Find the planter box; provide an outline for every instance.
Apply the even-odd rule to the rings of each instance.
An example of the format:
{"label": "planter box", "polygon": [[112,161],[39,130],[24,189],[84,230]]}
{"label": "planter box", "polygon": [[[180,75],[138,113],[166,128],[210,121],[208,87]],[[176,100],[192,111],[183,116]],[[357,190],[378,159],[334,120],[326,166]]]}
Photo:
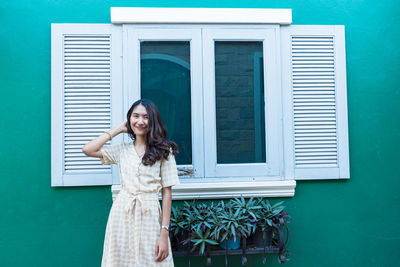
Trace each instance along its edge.
{"label": "planter box", "polygon": [[[223,249],[222,247],[214,245],[207,245],[204,255],[199,255],[199,251],[191,251],[194,243],[190,242],[185,245],[172,246],[172,250],[173,256],[178,257],[187,256],[190,266],[190,257],[195,256],[205,256],[207,259],[207,265],[211,265],[211,256],[225,255],[225,266],[228,265],[227,255],[242,255],[242,265],[247,264],[247,255],[256,254],[278,254],[278,259],[281,263],[285,261],[284,252],[283,225],[280,225],[276,228],[269,228],[264,232],[258,231],[246,238],[241,238],[240,248],[236,249]],[[172,237],[170,245],[179,243],[179,238]],[[263,255],[263,263],[266,263],[265,255]],[[177,243],[172,242],[173,238]],[[181,236],[186,236],[187,239],[188,234]]]}

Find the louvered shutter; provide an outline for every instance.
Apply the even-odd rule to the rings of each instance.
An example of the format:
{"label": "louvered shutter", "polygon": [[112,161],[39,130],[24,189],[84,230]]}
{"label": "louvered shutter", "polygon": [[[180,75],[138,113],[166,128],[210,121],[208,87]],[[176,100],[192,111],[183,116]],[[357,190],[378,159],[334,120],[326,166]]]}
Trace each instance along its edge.
{"label": "louvered shutter", "polygon": [[111,185],[115,182],[117,173],[115,167],[108,165],[102,165],[99,159],[88,157],[82,153],[82,146],[117,123],[121,121],[119,109],[122,109],[121,100],[121,56],[121,37],[120,28],[109,24],[52,24],[52,173],[52,186],[105,185]]}
{"label": "louvered shutter", "polygon": [[293,25],[281,28],[282,54],[282,80],[284,103],[285,160],[286,171],[288,178],[303,179],[328,179],[349,178],[349,156],[347,110],[344,26],[302,26]]}

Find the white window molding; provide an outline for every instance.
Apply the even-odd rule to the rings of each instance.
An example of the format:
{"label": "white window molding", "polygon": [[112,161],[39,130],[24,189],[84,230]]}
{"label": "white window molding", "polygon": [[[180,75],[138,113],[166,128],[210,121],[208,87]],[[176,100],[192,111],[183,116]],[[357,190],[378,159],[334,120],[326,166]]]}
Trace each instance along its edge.
{"label": "white window molding", "polygon": [[[242,195],[245,197],[293,197],[295,192],[296,182],[295,180],[269,180],[267,181],[230,182],[229,183],[223,182],[200,182],[182,183],[172,187],[172,196],[173,200],[182,200],[205,199],[217,199],[237,197]],[[111,188],[113,201],[115,200],[121,189],[121,185],[113,185]],[[161,201],[161,193],[159,198]]]}
{"label": "white window molding", "polygon": [[134,23],[150,23],[154,24],[161,23],[219,23],[258,24],[273,24],[288,25],[292,23],[292,9],[279,9],[227,8],[154,8],[132,7],[111,7],[111,22],[115,24]]}

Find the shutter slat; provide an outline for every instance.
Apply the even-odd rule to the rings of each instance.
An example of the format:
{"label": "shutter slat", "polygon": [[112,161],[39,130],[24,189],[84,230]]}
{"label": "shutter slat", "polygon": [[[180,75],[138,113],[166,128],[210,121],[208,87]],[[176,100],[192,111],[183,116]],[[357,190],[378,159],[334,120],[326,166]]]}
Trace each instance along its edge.
{"label": "shutter slat", "polygon": [[293,55],[293,58],[306,57],[324,57],[333,55],[333,50],[331,51],[314,51],[316,52],[312,51],[298,50],[300,51],[296,51],[297,53]]}
{"label": "shutter slat", "polygon": [[318,125],[314,125],[310,124],[311,125],[296,124],[295,126],[296,130],[304,131],[307,130],[316,130],[323,129],[327,130],[330,129],[336,129],[335,124],[327,125],[321,125],[323,124]]}
{"label": "shutter slat", "polygon": [[[68,50],[69,59],[70,58],[77,58],[81,56],[81,55],[85,55],[85,57],[90,58],[100,58],[105,57],[110,58],[111,55],[110,54],[107,50],[103,51],[95,50],[88,51],[90,50],[79,50],[81,51],[73,50]],[[312,56],[310,55],[304,55],[307,56]],[[320,56],[325,56],[321,54]]]}
{"label": "shutter slat", "polygon": [[305,145],[312,144],[331,144],[337,141],[335,136],[305,136],[307,137],[301,136],[297,136],[299,145],[302,145],[307,144]]}
{"label": "shutter slat", "polygon": [[[67,131],[70,130],[80,130],[89,129],[101,131],[104,131],[110,128],[110,124],[102,124],[104,125],[96,124],[91,124],[93,125],[88,124],[84,125],[85,124],[75,124],[73,125],[68,125],[65,130]],[[310,126],[309,128],[311,128]]]}
{"label": "shutter slat", "polygon": [[314,75],[315,73],[322,74],[327,74],[334,75],[334,70],[333,68],[329,69],[316,68],[306,67],[303,68],[299,66],[295,66],[297,67],[294,67],[292,72],[296,75],[299,73],[303,74],[303,75],[307,74],[310,75]]}
{"label": "shutter slat", "polygon": [[65,80],[72,81],[79,81],[86,80],[91,81],[102,80],[100,81],[106,80],[110,78],[110,74],[97,74],[91,73],[93,74],[87,74],[81,73],[79,74],[66,74],[65,76]]}
{"label": "shutter slat", "polygon": [[313,134],[328,133],[332,133],[334,134],[335,132],[329,129],[311,129],[297,129],[299,128],[295,129],[295,136],[302,134]]}
{"label": "shutter slat", "polygon": [[324,116],[320,114],[304,114],[300,115],[296,115],[293,117],[299,120],[301,120],[309,118],[316,119],[335,118],[335,114],[329,115],[324,115]]}
{"label": "shutter slat", "polygon": [[335,167],[337,163],[337,159],[327,159],[321,160],[315,159],[317,160],[310,159],[306,159],[308,160],[298,160],[297,164],[295,165],[299,168],[308,168],[317,167],[316,164],[324,165],[324,167]]}
{"label": "shutter slat", "polygon": [[72,68],[77,67],[83,67],[87,68],[99,66],[104,66],[106,67],[110,65],[110,62],[106,60],[102,60],[94,61],[96,60],[88,61],[77,61],[79,60],[74,61],[70,60],[72,61],[67,61],[64,63],[66,67]]}
{"label": "shutter slat", "polygon": [[76,161],[80,161],[95,162],[99,161],[99,158],[95,158],[84,156],[86,157],[84,157],[77,155],[78,156],[68,157],[67,156],[66,160],[71,162]]}
{"label": "shutter slat", "polygon": [[332,145],[336,142],[336,138],[334,137],[310,137],[304,138],[298,137],[298,145],[302,146],[303,145],[315,145],[313,146],[319,145],[317,146],[324,145]]}
{"label": "shutter slat", "polygon": [[84,114],[76,114],[70,113],[72,114],[67,114],[65,115],[65,119],[66,121],[71,120],[93,120],[91,119],[97,120],[101,119],[102,120],[107,120],[107,122],[110,118],[110,114],[104,113],[88,114],[90,113]]}
{"label": "shutter slat", "polygon": [[106,67],[101,67],[95,66],[97,67],[90,66],[90,68],[80,67],[82,66],[80,66],[76,68],[72,68],[65,66],[64,71],[65,74],[79,74],[88,75],[100,73],[103,74],[108,74],[110,73],[110,69]]}
{"label": "shutter slat", "polygon": [[76,99],[72,97],[66,97],[65,102],[66,105],[70,105],[70,106],[74,105],[91,104],[95,105],[96,104],[102,104],[106,105],[109,104],[109,100],[105,97],[100,97],[88,99],[83,98]]}
{"label": "shutter slat", "polygon": [[98,108],[100,110],[108,110],[110,109],[110,105],[106,105],[102,104],[99,105],[95,104],[88,104],[84,105],[80,104],[75,104],[77,105],[70,105],[67,107],[65,107],[65,110],[68,112],[74,112],[75,109],[83,109],[92,110],[96,108]]}
{"label": "shutter slat", "polygon": [[69,127],[69,125],[88,125],[109,125],[109,120],[100,119],[84,120],[77,119],[75,120],[66,120],[65,123],[66,127]]}
{"label": "shutter slat", "polygon": [[75,61],[79,62],[84,61],[88,61],[92,62],[99,61],[105,61],[109,62],[110,60],[110,54],[99,54],[98,56],[94,56],[91,52],[89,55],[85,53],[83,53],[76,55],[71,55],[71,53],[68,53],[68,56],[65,56],[64,59],[65,62]]}
{"label": "shutter slat", "polygon": [[333,90],[314,90],[310,91],[304,90],[305,91],[299,90],[294,90],[293,93],[295,95],[305,95],[303,94],[317,95],[321,94],[322,95],[328,95],[335,94],[335,91]]}
{"label": "shutter slat", "polygon": [[80,171],[85,170],[89,173],[97,172],[98,171],[102,171],[102,170],[106,173],[108,173],[110,168],[111,167],[102,165],[100,161],[99,162],[98,164],[95,163],[91,164],[87,164],[83,166],[81,166],[74,164],[69,164],[65,166],[65,171],[69,174],[73,174],[74,172],[72,171],[77,171],[82,172]]}
{"label": "shutter slat", "polygon": [[66,134],[65,138],[65,142],[67,143],[77,141],[77,142],[81,142],[83,145],[92,140],[92,136],[91,135],[84,137],[86,136],[82,136],[80,135],[75,137],[73,136],[67,136]]}
{"label": "shutter slat", "polygon": [[79,129],[75,128],[72,128],[68,127],[70,128],[65,128],[65,134],[74,133],[76,134],[81,133],[89,133],[96,136],[108,129],[100,127],[96,129],[90,128]]}
{"label": "shutter slat", "polygon": [[66,160],[65,165],[66,165],[66,169],[70,168],[73,169],[77,169],[82,168],[89,169],[90,166],[92,168],[95,167],[99,164],[100,161],[99,160],[93,161],[86,160],[84,161],[76,161]]}
{"label": "shutter slat", "polygon": [[108,83],[90,84],[80,83],[82,84],[65,84],[65,89],[105,89],[110,88],[110,84]]}
{"label": "shutter slat", "polygon": [[94,135],[99,135],[103,133],[104,132],[99,131],[97,132],[91,131],[89,132],[66,132],[65,137],[66,139],[71,138],[82,138],[82,139],[86,138],[90,138]]}
{"label": "shutter slat", "polygon": [[80,97],[96,98],[103,97],[105,98],[110,96],[109,92],[105,92],[99,91],[101,92],[96,92],[96,94],[93,94],[89,92],[80,92],[66,93],[65,96],[72,99],[75,97],[75,98]]}
{"label": "shutter slat", "polygon": [[92,88],[105,88],[110,86],[110,82],[106,79],[90,80],[81,80],[73,81],[75,80],[66,79],[65,81],[65,85],[67,89],[70,89],[79,88],[82,86]]}

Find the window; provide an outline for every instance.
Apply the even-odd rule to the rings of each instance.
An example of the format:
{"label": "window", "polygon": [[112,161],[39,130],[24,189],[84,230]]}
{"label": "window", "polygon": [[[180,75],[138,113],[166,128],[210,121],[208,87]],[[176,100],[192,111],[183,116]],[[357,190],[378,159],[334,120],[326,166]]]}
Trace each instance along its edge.
{"label": "window", "polygon": [[[80,155],[79,147],[102,132],[122,121],[131,104],[140,97],[152,99],[158,106],[169,131],[169,137],[179,145],[180,153],[176,158],[182,183],[174,189],[174,197],[181,199],[198,197],[205,198],[229,197],[233,195],[290,196],[294,195],[295,179],[311,179],[348,178],[347,110],[346,105],[344,34],[342,26],[289,26],[261,24],[127,24],[119,25],[99,24],[52,24],[52,186],[113,184],[113,191],[118,191],[118,172],[116,167],[105,167],[95,160]],[[128,136],[118,136],[113,142],[129,141]]]}
{"label": "window", "polygon": [[278,84],[279,74],[276,70],[278,44],[276,38],[277,26],[265,26],[260,28],[203,29],[203,52],[204,84],[205,128],[204,137],[207,145],[205,149],[206,177],[223,177],[228,179],[232,177],[237,180],[260,179],[268,179],[275,176],[279,176],[279,158],[282,154],[282,138],[279,130],[282,126],[280,120],[281,106],[272,103],[280,103],[280,97]]}

